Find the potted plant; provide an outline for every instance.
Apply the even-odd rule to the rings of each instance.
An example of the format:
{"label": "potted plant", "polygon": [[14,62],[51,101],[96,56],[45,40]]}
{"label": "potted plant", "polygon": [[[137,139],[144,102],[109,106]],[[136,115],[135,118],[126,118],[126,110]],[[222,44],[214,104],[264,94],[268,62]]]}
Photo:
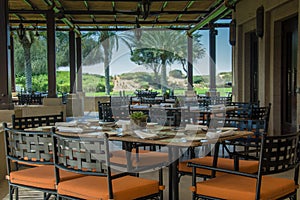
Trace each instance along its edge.
{"label": "potted plant", "polygon": [[146,127],[147,123],[147,119],[148,117],[145,113],[141,112],[133,112],[130,116],[130,121],[133,129],[138,129]]}

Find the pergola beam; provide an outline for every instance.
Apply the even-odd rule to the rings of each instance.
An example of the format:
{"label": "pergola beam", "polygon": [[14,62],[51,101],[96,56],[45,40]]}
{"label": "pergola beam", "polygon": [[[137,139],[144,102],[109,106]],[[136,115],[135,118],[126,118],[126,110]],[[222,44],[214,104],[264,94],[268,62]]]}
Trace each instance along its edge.
{"label": "pergola beam", "polygon": [[[109,27],[101,28],[97,26],[98,27],[92,27],[89,26],[81,28],[79,26],[78,30],[81,31],[124,31],[131,30],[135,28],[134,26],[130,27],[118,27],[120,28],[113,27]],[[229,27],[229,23],[215,23],[214,26],[216,28],[227,28]],[[38,28],[31,27],[27,27],[26,30],[32,30],[45,31],[48,30],[44,27],[36,27]],[[172,30],[189,30],[189,28],[185,27],[172,27],[172,26],[168,28]],[[58,28],[60,27],[56,28],[56,31],[68,31],[71,29],[67,28]],[[201,30],[209,30],[210,27],[208,26],[204,26],[206,27],[202,27]],[[13,31],[18,29],[18,27],[11,27],[12,32]],[[157,28],[151,28],[151,30],[155,30]],[[144,30],[147,30],[147,28],[144,28]],[[22,23],[26,23],[26,20],[25,22]],[[40,23],[42,22],[37,22]],[[157,29],[159,29],[158,27]]]}
{"label": "pergola beam", "polygon": [[[84,1],[99,2],[112,2],[109,0],[63,0],[66,1],[73,1],[77,2],[75,1],[80,2]],[[135,3],[138,1],[134,0],[115,0],[115,2],[135,2]],[[186,0],[168,0],[168,2],[186,2]],[[165,2],[165,0],[151,0],[151,2]],[[196,2],[200,2],[204,0],[202,0],[193,0]]]}
{"label": "pergola beam", "polygon": [[[189,36],[190,35],[197,30],[201,29],[204,26],[208,24],[216,21],[216,20],[221,18],[227,15],[231,12],[231,7],[227,7],[231,5],[235,5],[238,0],[230,0],[228,4],[227,5],[225,1],[218,6],[206,16],[197,24],[191,29],[188,32]],[[220,0],[216,2],[216,6],[218,2],[222,2],[222,0]]]}
{"label": "pergola beam", "polygon": [[[63,14],[85,15],[114,15],[118,14],[129,15],[137,15],[140,13],[137,11],[131,11],[117,10],[117,9],[112,11],[102,10],[95,10],[89,9],[87,10],[65,10],[64,9]],[[163,10],[161,11],[150,11],[149,13],[150,15],[169,14],[179,14],[177,15],[184,14],[205,14],[209,13],[209,11],[201,10],[196,10],[186,11],[188,10],[182,11],[173,11]],[[44,14],[48,11],[46,10],[22,10],[10,9],[9,12],[11,14],[17,13],[18,14]]]}

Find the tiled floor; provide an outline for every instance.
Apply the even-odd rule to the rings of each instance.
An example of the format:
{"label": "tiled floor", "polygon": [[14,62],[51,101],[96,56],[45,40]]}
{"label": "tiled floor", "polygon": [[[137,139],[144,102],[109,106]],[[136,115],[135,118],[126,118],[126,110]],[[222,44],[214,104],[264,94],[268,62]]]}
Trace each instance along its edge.
{"label": "tiled floor", "polygon": [[[180,192],[179,190],[180,196],[180,200],[184,200],[191,199],[191,193],[189,189],[189,188],[191,184],[191,177],[187,176],[185,176],[181,178],[180,185]],[[42,193],[23,190],[21,191],[20,192],[20,200],[24,199],[33,200],[43,199],[41,194]],[[0,199],[6,200],[10,199],[7,196],[8,193],[7,182],[4,180],[0,182]],[[170,199],[168,197],[168,173],[166,168],[164,171],[164,182],[166,186],[166,190],[164,192],[164,199],[166,200]],[[153,172],[149,173],[144,173],[139,176],[147,178],[152,179],[157,179],[157,173]],[[276,176],[285,177],[291,177],[294,175],[293,174],[289,172],[288,173],[280,174]],[[300,199],[300,196],[298,191],[298,199]]]}

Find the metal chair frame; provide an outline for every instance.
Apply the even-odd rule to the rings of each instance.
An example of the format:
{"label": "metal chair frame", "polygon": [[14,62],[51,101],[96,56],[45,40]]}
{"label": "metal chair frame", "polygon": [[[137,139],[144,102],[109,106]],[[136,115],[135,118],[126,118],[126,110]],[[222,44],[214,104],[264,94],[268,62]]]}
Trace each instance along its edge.
{"label": "metal chair frame", "polygon": [[[193,163],[188,163],[188,167],[193,167],[193,172],[192,185],[196,190],[196,168],[200,168],[222,172],[237,175],[243,176],[256,179],[256,199],[260,198],[261,187],[262,181],[262,176],[267,175],[275,174],[285,172],[289,170],[294,169],[294,181],[295,185],[298,185],[299,169],[299,149],[299,133],[287,135],[277,136],[266,136],[265,134],[261,135],[260,148],[259,165],[259,169],[257,174],[251,174],[245,173],[229,170],[208,166],[201,165]],[[212,196],[210,197],[197,194],[195,190],[193,193],[193,199],[219,199]],[[297,188],[294,191],[285,196],[279,199],[284,199],[288,197],[295,199],[297,198]]]}
{"label": "metal chair frame", "polygon": [[35,128],[41,126],[54,126],[56,122],[62,122],[64,121],[63,112],[62,112],[58,115],[49,115],[39,116],[21,117],[16,117],[16,115],[14,113],[12,116],[12,125],[13,129],[18,129]]}
{"label": "metal chair frame", "polygon": [[[96,176],[107,177],[108,185],[108,189],[109,199],[113,199],[113,191],[112,180],[129,175],[132,173],[124,172],[112,175],[111,170],[110,156],[109,149],[109,144],[108,135],[104,133],[103,135],[96,138],[86,137],[66,136],[55,133],[53,135],[54,159],[56,178],[56,183],[58,186],[60,181],[59,176],[59,169],[63,170],[77,173],[90,176]],[[160,190],[157,194],[153,194],[139,199],[146,199],[151,198],[158,197],[162,200],[163,194]],[[65,199],[75,199],[77,198],[65,196],[58,194],[57,193],[58,199],[64,198]],[[159,184],[162,185],[162,169],[160,169],[159,179]]]}
{"label": "metal chair frame", "polygon": [[[30,165],[53,165],[53,153],[52,155],[53,149],[51,132],[31,132],[20,130],[12,129],[8,128],[6,122],[3,125],[5,132],[5,139],[6,161],[8,178],[13,169],[12,164],[15,164],[15,169],[18,170],[19,168],[19,163]],[[8,180],[9,188],[9,196],[10,200],[12,200],[15,192],[15,198],[18,199],[18,188],[20,187],[43,192],[44,194],[44,200],[49,199],[51,195],[56,195],[56,190],[52,190],[35,187],[33,187],[26,185],[22,185],[13,183]]]}

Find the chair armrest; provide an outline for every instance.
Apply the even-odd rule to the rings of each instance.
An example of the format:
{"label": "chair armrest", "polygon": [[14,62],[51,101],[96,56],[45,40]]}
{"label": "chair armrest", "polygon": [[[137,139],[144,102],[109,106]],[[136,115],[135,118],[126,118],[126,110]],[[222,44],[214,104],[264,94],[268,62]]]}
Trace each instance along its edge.
{"label": "chair armrest", "polygon": [[200,168],[210,170],[232,174],[248,177],[252,178],[256,178],[258,177],[257,174],[250,174],[242,172],[226,169],[222,168],[214,167],[211,166],[198,164],[199,163],[188,162],[187,166],[193,168],[193,177],[194,175],[194,170],[195,172],[195,177],[196,175],[196,168]]}

